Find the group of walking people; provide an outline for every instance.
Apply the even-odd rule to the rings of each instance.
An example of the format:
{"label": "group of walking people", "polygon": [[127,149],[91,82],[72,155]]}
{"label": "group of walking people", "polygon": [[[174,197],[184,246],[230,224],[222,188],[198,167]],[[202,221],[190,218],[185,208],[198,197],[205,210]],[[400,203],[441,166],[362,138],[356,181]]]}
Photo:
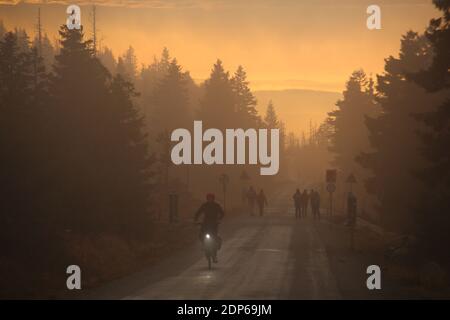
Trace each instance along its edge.
{"label": "group of walking people", "polygon": [[[305,189],[302,194],[298,188],[293,196],[294,203],[295,209],[295,216],[297,219],[306,218],[308,214],[308,208],[310,205],[312,214],[314,219],[320,219],[320,194],[316,191],[312,189],[309,192]],[[258,193],[252,185],[248,188],[243,190],[242,200],[247,206],[251,216],[255,215],[255,209],[257,208],[260,216],[263,216],[265,207],[268,205],[267,198],[262,188]]]}
{"label": "group of walking people", "polygon": [[[321,197],[318,191],[312,189],[308,192],[305,188],[303,192],[296,188],[296,192],[293,194],[293,198],[295,210],[295,219],[305,219],[308,215],[308,209],[311,208],[311,212],[314,220],[321,220],[321,214],[320,210],[321,204]],[[243,203],[247,208],[250,215],[254,217],[256,209],[258,210],[259,216],[263,216],[265,208],[268,204],[267,198],[263,189],[260,189],[258,193],[252,185],[248,189],[244,187],[242,194],[242,199]],[[357,200],[355,196],[352,192],[349,192],[347,202],[347,225],[356,225]]]}
{"label": "group of walking people", "polygon": [[[295,217],[298,219],[302,218],[306,218],[308,214],[308,208],[310,205],[312,214],[314,219],[320,219],[320,195],[316,190],[311,189],[309,194],[305,188],[302,194],[298,188],[293,196],[295,208]],[[243,190],[242,199],[247,206],[249,210],[250,215],[255,215],[255,210],[258,209],[259,216],[263,216],[265,207],[268,205],[267,198],[262,188],[258,193],[252,185],[248,188]]]}
{"label": "group of walking people", "polygon": [[308,194],[306,188],[302,194],[298,188],[293,196],[294,203],[295,209],[295,215],[296,219],[306,218],[308,214],[308,207],[310,204],[314,220],[315,219],[320,219],[320,194],[316,191],[312,189]]}
{"label": "group of walking people", "polygon": [[257,193],[253,187],[254,186],[250,186],[248,190],[244,189],[243,194],[243,200],[247,205],[252,216],[255,214],[255,208],[257,205],[259,214],[261,216],[265,215],[264,214],[264,210],[266,205],[268,205],[267,199],[263,189],[260,189],[259,193]]}

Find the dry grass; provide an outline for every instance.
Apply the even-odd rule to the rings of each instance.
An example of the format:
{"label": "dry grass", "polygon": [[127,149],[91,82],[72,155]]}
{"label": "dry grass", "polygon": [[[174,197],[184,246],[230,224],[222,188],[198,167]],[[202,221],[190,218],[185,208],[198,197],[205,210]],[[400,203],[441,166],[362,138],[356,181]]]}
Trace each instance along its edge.
{"label": "dry grass", "polygon": [[65,256],[53,261],[44,261],[46,266],[40,270],[32,269],[32,263],[25,263],[2,258],[0,262],[0,273],[7,276],[0,279],[0,298],[8,299],[25,298],[35,299],[50,298],[64,298],[71,295],[66,288],[67,275],[65,272],[68,265],[73,264],[80,266],[82,273],[82,282],[83,288],[91,288],[140,270],[155,263],[193,243],[197,238],[197,230],[190,220],[174,224],[156,221],[146,240],[126,240],[116,235],[104,233],[87,236],[70,233],[64,235],[63,239]]}

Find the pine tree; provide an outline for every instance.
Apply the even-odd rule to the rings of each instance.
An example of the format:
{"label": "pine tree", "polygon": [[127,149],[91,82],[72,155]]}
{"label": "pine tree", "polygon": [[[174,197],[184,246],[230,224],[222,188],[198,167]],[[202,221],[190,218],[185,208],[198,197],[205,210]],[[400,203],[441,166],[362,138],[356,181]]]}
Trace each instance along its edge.
{"label": "pine tree", "polygon": [[37,48],[40,46],[40,49],[38,49],[38,53],[39,57],[43,59],[43,63],[46,70],[50,71],[52,66],[54,62],[55,51],[47,34],[44,34],[41,38],[40,42],[38,37],[35,37],[32,44],[32,47]]}
{"label": "pine tree", "polygon": [[152,119],[155,125],[163,131],[170,132],[177,128],[186,127],[192,122],[188,107],[189,103],[189,98],[187,94],[187,79],[186,74],[182,72],[181,65],[180,67],[174,58],[168,67],[167,74],[157,85],[154,91],[153,99],[153,115]]}
{"label": "pine tree", "polygon": [[160,69],[161,72],[165,72],[168,71],[169,67],[170,64],[172,59],[171,59],[169,51],[167,47],[164,47],[162,53],[161,52],[161,57],[158,65]]}
{"label": "pine tree", "polygon": [[264,119],[265,125],[267,128],[272,129],[279,128],[280,124],[279,120],[277,115],[272,101],[269,101],[269,103],[267,107],[266,112]]}
{"label": "pine tree", "polygon": [[146,115],[151,115],[151,107],[153,99],[153,93],[156,87],[166,76],[169,68],[170,62],[170,55],[168,49],[164,47],[159,60],[155,56],[153,63],[147,66],[143,66],[140,72],[136,86],[140,94],[140,99],[145,111]]}
{"label": "pine tree", "polygon": [[122,57],[118,57],[116,70],[116,74],[120,75],[121,77],[125,79],[129,79],[129,77],[127,73],[127,71],[124,60]]}
{"label": "pine tree", "polygon": [[107,157],[111,171],[106,173],[104,184],[112,188],[111,195],[119,197],[113,208],[117,213],[116,227],[122,233],[128,236],[145,236],[148,232],[148,228],[151,222],[151,209],[150,196],[153,187],[149,182],[152,176],[150,169],[154,161],[149,157],[148,152],[147,136],[144,132],[144,118],[132,101],[136,94],[133,85],[118,75],[113,78],[110,88],[111,92],[109,105],[112,118],[111,134],[109,136],[109,142],[114,148]]}
{"label": "pine tree", "polygon": [[97,9],[95,5],[93,5],[92,8],[92,14],[91,12],[92,18],[92,43],[94,54],[95,56],[97,53],[98,46],[97,39],[97,22],[96,9]]}
{"label": "pine tree", "polygon": [[[40,249],[49,244],[41,241],[48,236],[46,224],[49,216],[47,199],[44,195],[47,189],[48,173],[47,169],[48,157],[48,137],[46,129],[49,124],[45,120],[48,102],[41,80],[42,66],[35,50],[31,52],[30,48],[24,48],[20,46],[16,33],[8,32],[0,42],[0,147],[2,154],[0,161],[0,178],[2,182],[0,190],[4,198],[0,205],[0,224],[2,229],[0,233],[1,242],[5,244],[2,251],[5,256],[13,255],[22,263],[38,257],[38,253],[46,252]],[[18,238],[19,233],[25,235]]]}
{"label": "pine tree", "polygon": [[249,83],[247,80],[247,76],[242,66],[239,66],[233,77],[231,80],[231,84],[235,95],[236,107],[236,111],[238,119],[242,123],[241,126],[245,128],[252,127],[257,127],[259,123],[259,119],[256,108],[257,102],[249,87]]}
{"label": "pine tree", "polygon": [[15,35],[17,39],[17,44],[20,50],[25,53],[29,53],[30,47],[30,40],[28,35],[25,29],[19,28],[15,28],[14,31]]}
{"label": "pine tree", "polygon": [[[137,100],[146,119],[146,130],[149,135],[149,143],[153,149],[162,147],[157,141],[164,127],[174,127],[176,123],[191,126],[192,116],[195,110],[198,106],[198,102],[201,95],[199,88],[192,79],[188,72],[181,72],[181,65],[178,72],[172,67],[173,59],[171,59],[168,49],[164,48],[159,58],[155,57],[153,62],[147,66],[143,66],[137,79],[136,86],[139,96]],[[177,113],[168,114],[168,110],[173,110],[173,108],[158,107],[155,103],[155,98],[161,101],[157,103],[165,105],[172,99],[180,101],[184,101],[187,103],[177,103],[177,106],[187,104],[181,109],[183,116],[173,116]],[[168,87],[168,80],[173,81],[176,88],[184,88],[180,92],[172,90]],[[168,78],[169,68],[173,74]],[[168,96],[163,98],[163,92]],[[166,119],[161,122],[157,119]],[[180,108],[176,106],[174,109]],[[161,87],[162,83],[164,88]]]}
{"label": "pine tree", "polygon": [[47,102],[48,88],[49,82],[48,84],[49,77],[45,67],[44,60],[39,54],[37,48],[33,47],[30,53],[30,62],[32,67],[31,72],[33,80],[33,84],[31,90],[32,97],[31,97],[35,104],[35,108],[41,107]]}
{"label": "pine tree", "polygon": [[429,67],[432,57],[430,45],[426,38],[410,31],[402,38],[399,58],[390,57],[386,59],[385,72],[378,76],[377,99],[381,108],[381,115],[376,117],[367,117],[366,122],[373,152],[364,152],[358,159],[362,166],[372,171],[373,176],[367,179],[367,190],[378,196],[379,202],[379,211],[385,227],[394,228],[403,232],[413,232],[417,222],[413,214],[423,190],[414,176],[414,172],[426,165],[418,151],[419,145],[416,132],[422,127],[412,115],[433,108],[435,97],[428,94],[418,86],[407,79],[407,75]]}
{"label": "pine tree", "polygon": [[448,258],[439,245],[450,242],[448,230],[450,226],[450,217],[448,213],[450,209],[450,152],[448,146],[450,142],[450,99],[448,92],[450,85],[450,0],[433,0],[434,5],[442,12],[442,16],[432,20],[426,34],[433,47],[434,57],[432,64],[428,69],[409,76],[430,92],[441,93],[446,98],[435,111],[419,115],[418,118],[430,129],[422,134],[423,143],[422,150],[425,157],[431,163],[420,174],[421,179],[425,182],[427,189],[426,198],[419,213],[419,217],[421,224],[421,235],[426,244],[428,252]]}
{"label": "pine tree", "polygon": [[[111,74],[115,75],[117,71],[116,72],[117,67],[117,63],[114,57],[112,50],[107,47],[103,48],[97,52],[97,57],[101,62],[107,69]],[[122,74],[125,71],[121,71]]]}
{"label": "pine tree", "polygon": [[54,74],[51,80],[51,95],[56,111],[54,127],[59,134],[55,143],[59,148],[56,155],[59,159],[56,170],[61,172],[59,177],[62,202],[64,206],[61,210],[65,223],[78,232],[96,232],[103,230],[109,232],[119,232],[131,237],[136,231],[148,226],[148,200],[149,194],[145,183],[147,175],[145,171],[149,164],[146,152],[145,137],[141,131],[143,123],[131,101],[133,94],[132,85],[120,76],[112,79],[110,74],[95,56],[90,41],[83,41],[83,30],[69,30],[64,26],[60,30],[61,42],[61,52],[55,59]]}
{"label": "pine tree", "polygon": [[35,46],[37,49],[39,57],[40,56],[42,56],[42,30],[41,15],[41,11],[39,6],[38,11],[38,13],[36,29],[36,38],[35,36],[36,42]]}
{"label": "pine tree", "polygon": [[205,81],[204,86],[204,95],[200,102],[199,117],[203,120],[206,127],[221,128],[231,128],[237,125],[236,123],[235,110],[235,96],[232,87],[229,75],[224,69],[221,61],[218,59],[211,72],[210,78]]}
{"label": "pine tree", "polygon": [[336,103],[337,109],[329,113],[328,122],[333,128],[333,133],[330,137],[330,146],[329,150],[334,154],[333,164],[342,171],[345,177],[352,173],[360,180],[366,179],[366,172],[356,163],[355,158],[361,151],[368,150],[370,147],[367,135],[368,135],[364,120],[366,116],[375,116],[377,109],[372,90],[370,88],[370,82],[367,78],[363,70],[354,71],[346,84],[346,88],[343,93],[343,98]]}
{"label": "pine tree", "polygon": [[136,57],[134,48],[130,46],[127,50],[121,57],[118,61],[117,72],[119,74],[125,79],[130,82],[134,84],[136,80],[137,72],[137,59]]}
{"label": "pine tree", "polygon": [[16,33],[7,32],[1,42],[0,61],[1,59],[0,80],[0,103],[4,108],[9,107],[13,107],[20,108],[28,105],[30,93],[30,84],[32,77],[30,70],[31,66],[30,56],[28,54],[29,49],[25,50],[20,47],[19,40]]}
{"label": "pine tree", "polygon": [[299,140],[295,135],[293,132],[289,132],[288,136],[287,137],[287,148],[286,146],[287,151],[291,152],[295,150],[299,145]]}

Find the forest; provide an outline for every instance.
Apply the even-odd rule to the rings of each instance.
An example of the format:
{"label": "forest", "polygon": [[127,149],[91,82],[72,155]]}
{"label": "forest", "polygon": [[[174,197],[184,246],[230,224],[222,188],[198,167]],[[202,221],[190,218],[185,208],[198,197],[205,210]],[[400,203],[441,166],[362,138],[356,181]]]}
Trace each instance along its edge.
{"label": "forest", "polygon": [[[165,47],[154,60],[138,66],[133,46],[116,58],[107,46],[100,47],[82,28],[70,30],[65,26],[61,26],[57,43],[39,32],[31,38],[23,28],[8,30],[0,22],[0,175],[2,200],[0,206],[1,272],[10,272],[13,276],[0,279],[3,294],[12,296],[25,287],[58,289],[58,282],[68,264],[77,259],[90,265],[94,284],[106,266],[123,259],[135,262],[153,252],[150,244],[158,237],[166,237],[157,229],[168,222],[168,193],[180,194],[180,219],[191,219],[195,209],[207,192],[216,192],[219,201],[223,201],[223,187],[219,178],[225,174],[229,177],[227,207],[232,214],[238,211],[243,190],[251,185],[264,187],[269,194],[281,186],[293,182],[303,189],[314,187],[327,197],[323,182],[326,168],[336,168],[339,176],[337,197],[342,198],[349,189],[344,179],[352,173],[357,180],[354,190],[360,200],[361,215],[388,230],[411,236],[417,243],[417,253],[448,264],[450,258],[446,245],[450,243],[450,25],[450,0],[433,0],[441,15],[431,20],[426,30],[406,31],[400,40],[400,51],[394,56],[385,57],[384,73],[371,77],[358,67],[349,77],[345,89],[323,123],[311,125],[309,132],[287,132],[272,102],[267,105],[265,115],[257,112],[257,103],[243,66],[230,73],[220,59],[212,66],[209,78],[198,84]],[[169,156],[173,144],[169,136],[176,128],[191,128],[195,120],[202,120],[203,128],[280,129],[280,161],[278,175],[261,177],[258,166],[243,164],[231,166],[210,165],[194,166],[173,164]],[[345,204],[340,200],[336,209],[344,211]],[[180,229],[171,229],[175,236]]]}

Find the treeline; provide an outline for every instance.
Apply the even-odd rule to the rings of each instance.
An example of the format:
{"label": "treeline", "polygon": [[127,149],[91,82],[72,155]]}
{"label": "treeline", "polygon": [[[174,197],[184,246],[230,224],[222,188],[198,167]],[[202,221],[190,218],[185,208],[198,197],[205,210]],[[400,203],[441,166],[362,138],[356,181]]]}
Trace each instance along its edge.
{"label": "treeline", "polygon": [[[240,177],[245,170],[253,179],[247,183],[261,184],[267,183],[270,178],[261,181],[257,169],[251,166],[227,167],[189,168],[172,166],[170,159],[170,134],[173,129],[183,127],[191,128],[194,119],[202,119],[205,127],[228,128],[240,127],[245,128],[280,128],[282,140],[280,174],[275,179],[287,176],[283,165],[285,145],[285,132],[283,122],[277,118],[273,104],[267,106],[266,114],[262,116],[256,111],[257,102],[250,89],[245,69],[241,65],[231,75],[219,59],[212,68],[210,77],[201,84],[196,84],[188,72],[183,69],[176,59],[170,56],[169,52],[165,47],[160,57],[154,57],[151,63],[139,66],[134,49],[130,46],[124,53],[116,57],[108,47],[96,48],[92,47],[93,54],[106,68],[112,76],[119,75],[134,86],[137,95],[131,99],[144,118],[144,131],[148,134],[147,142],[155,161],[155,180],[159,186],[153,194],[160,201],[155,203],[160,214],[166,210],[167,203],[165,196],[169,189],[192,191],[203,194],[207,190],[219,193],[221,188],[216,178],[223,173],[230,175],[232,184],[231,193],[242,188]],[[51,73],[54,57],[61,49],[61,45],[57,42],[52,45],[44,33],[41,40],[36,37],[30,42],[32,46],[38,48],[39,56],[43,59],[47,71]],[[29,41],[25,31],[17,28],[14,33],[20,38],[21,47],[26,46]],[[240,191],[233,194],[239,198]],[[192,183],[194,177],[198,183]]]}
{"label": "treeline", "polygon": [[[221,60],[217,60],[211,70],[210,77],[200,84],[195,83],[188,71],[184,71],[177,59],[171,57],[169,52],[165,47],[159,58],[155,57],[152,63],[138,67],[134,50],[131,46],[126,52],[116,58],[110,49],[105,47],[97,52],[96,56],[110,71],[120,75],[135,85],[139,95],[135,100],[146,119],[146,128],[149,135],[149,143],[156,156],[160,198],[163,199],[169,190],[202,194],[209,190],[222,197],[222,188],[219,182],[219,176],[225,173],[230,177],[229,199],[238,201],[241,196],[241,189],[251,184],[260,185],[269,183],[270,178],[263,179],[259,176],[258,169],[251,166],[203,166],[199,167],[173,166],[170,160],[170,133],[177,128],[192,128],[193,120],[202,120],[205,128],[281,128],[282,143],[284,147],[285,135],[283,122],[278,119],[272,102],[267,106],[265,115],[258,114],[256,99],[250,88],[244,68],[240,65],[233,74],[226,70]],[[240,178],[245,170],[252,181],[243,182]],[[165,211],[166,201],[162,199],[160,211]],[[284,148],[281,151],[282,160]]]}
{"label": "treeline", "polygon": [[427,30],[422,34],[410,31],[402,37],[400,51],[398,57],[389,56],[385,61],[384,72],[376,77],[376,84],[360,70],[353,73],[347,83],[342,99],[337,102],[335,110],[329,114],[328,122],[331,126],[332,130],[329,136],[329,149],[334,156],[333,164],[340,170],[342,180],[352,172],[359,181],[360,194],[369,194],[376,200],[375,205],[382,225],[391,230],[416,236],[427,252],[449,257],[443,245],[450,242],[449,230],[450,226],[450,164],[449,160],[450,122],[450,1],[432,1],[442,13],[441,17],[432,20]]}
{"label": "treeline", "polygon": [[[156,132],[161,131],[171,131],[176,128],[191,125],[193,119],[201,119],[207,123],[207,127],[225,128],[230,127],[253,128],[266,127],[275,123],[268,123],[265,118],[260,116],[256,110],[257,102],[249,87],[246,73],[243,67],[239,66],[233,74],[226,71],[220,59],[213,66],[209,78],[199,85],[194,82],[188,71],[184,71],[175,58],[170,57],[168,49],[164,48],[160,57],[155,57],[152,63],[148,65],[144,64],[138,69],[134,48],[130,47],[126,52],[116,59],[111,50],[106,47],[96,53],[97,58],[105,65],[112,74],[118,74],[134,84],[140,94],[137,101],[148,117],[149,129]],[[273,106],[267,106],[269,113],[274,111]]]}
{"label": "treeline", "polygon": [[[205,127],[230,128],[280,127],[273,105],[269,105],[267,114],[263,119],[256,111],[256,100],[251,91],[243,68],[239,67],[232,76],[225,70],[220,60],[213,66],[210,77],[201,85],[197,85],[165,48],[158,59],[138,70],[132,47],[116,61],[109,49],[97,50],[91,40],[85,39],[82,30],[69,30],[63,25],[59,31],[59,40],[56,46],[52,45],[46,36],[31,41],[24,30],[18,29],[8,32],[0,23],[0,147],[2,151],[0,165],[1,195],[0,214],[1,270],[13,269],[20,274],[21,283],[2,280],[2,288],[45,287],[45,279],[61,272],[74,261],[85,261],[87,252],[96,252],[90,246],[96,238],[119,239],[126,244],[144,242],[150,237],[154,219],[167,213],[168,192],[196,191],[200,194],[213,191],[222,195],[218,177],[225,172],[231,175],[230,192],[240,196],[242,168],[198,168],[190,174],[190,187],[183,168],[174,168],[170,161],[170,133],[174,128],[191,127],[194,118],[203,120]],[[105,266],[107,261],[102,252],[97,251],[98,259]],[[35,270],[27,276],[27,268],[32,263]],[[196,196],[187,192],[191,200]]]}
{"label": "treeline", "polygon": [[[2,273],[11,268],[14,288],[38,288],[36,281],[44,280],[43,274],[54,275],[63,272],[76,253],[68,248],[70,241],[78,236],[88,237],[110,234],[128,241],[146,238],[151,221],[150,211],[151,171],[152,160],[148,153],[143,120],[132,101],[134,94],[133,86],[119,75],[113,77],[94,56],[90,40],[85,42],[81,31],[70,31],[64,26],[60,29],[61,49],[55,57],[51,73],[47,71],[37,47],[20,43],[17,32],[6,32],[0,42],[0,146],[2,153],[0,164],[1,193],[3,197],[0,206]],[[1,281],[6,293],[11,288],[11,279],[6,278]],[[33,271],[27,273],[25,268],[33,264]]]}
{"label": "treeline", "polygon": [[[154,57],[152,63],[138,67],[135,53],[133,47],[129,47],[122,55],[115,57],[112,51],[106,47],[97,52],[98,59],[113,73],[119,74],[134,84],[139,94],[135,101],[145,116],[151,149],[155,152],[157,160],[160,198],[164,197],[169,189],[202,195],[208,190],[216,193],[221,201],[223,191],[218,179],[223,174],[230,176],[229,201],[240,202],[241,190],[251,184],[258,185],[272,185],[270,181],[286,176],[283,164],[285,133],[283,122],[277,117],[274,105],[270,102],[264,115],[258,114],[256,99],[250,88],[245,69],[241,65],[232,73],[228,72],[220,59],[212,67],[209,78],[199,84],[195,83],[188,71],[184,71],[176,58],[171,57],[167,48],[163,49],[160,57]],[[188,168],[184,166],[174,167],[169,159],[170,145],[170,133],[177,128],[192,128],[193,119],[202,120],[205,128],[279,128],[281,132],[281,171],[278,177],[261,179],[256,167],[247,165],[235,166],[196,166]],[[247,174],[251,179],[244,182],[240,177]],[[162,201],[163,206],[168,203]]]}

